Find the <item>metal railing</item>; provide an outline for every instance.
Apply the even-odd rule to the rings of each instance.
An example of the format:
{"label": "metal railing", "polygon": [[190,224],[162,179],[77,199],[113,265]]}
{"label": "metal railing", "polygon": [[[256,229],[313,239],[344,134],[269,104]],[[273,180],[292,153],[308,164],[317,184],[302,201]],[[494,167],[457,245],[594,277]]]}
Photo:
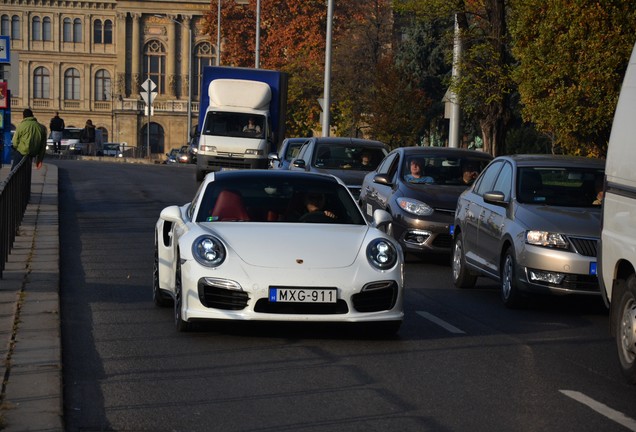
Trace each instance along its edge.
{"label": "metal railing", "polygon": [[6,179],[0,183],[0,280],[6,264],[29,201],[31,192],[31,185],[32,165],[30,157],[25,157],[10,173]]}

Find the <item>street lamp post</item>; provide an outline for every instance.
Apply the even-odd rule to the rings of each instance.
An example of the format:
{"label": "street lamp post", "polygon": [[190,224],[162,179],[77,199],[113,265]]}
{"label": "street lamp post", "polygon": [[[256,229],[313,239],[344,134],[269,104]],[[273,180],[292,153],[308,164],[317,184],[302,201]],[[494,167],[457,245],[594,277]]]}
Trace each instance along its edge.
{"label": "street lamp post", "polygon": [[217,13],[217,47],[216,66],[220,66],[221,46],[221,0],[218,0]]}

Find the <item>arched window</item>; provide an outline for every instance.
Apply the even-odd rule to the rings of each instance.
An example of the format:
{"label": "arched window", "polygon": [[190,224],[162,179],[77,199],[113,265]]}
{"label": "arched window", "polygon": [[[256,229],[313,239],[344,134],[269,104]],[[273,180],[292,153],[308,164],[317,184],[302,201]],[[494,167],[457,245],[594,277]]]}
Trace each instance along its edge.
{"label": "arched window", "polygon": [[102,140],[103,143],[109,142],[109,137],[108,130],[104,127],[102,126],[95,128],[101,132]]}
{"label": "arched window", "polygon": [[33,97],[36,99],[46,99],[50,98],[50,77],[48,69],[43,67],[39,67],[34,70],[33,85]]}
{"label": "arched window", "polygon": [[73,42],[77,43],[81,43],[82,41],[82,23],[80,18],[76,18],[73,22]]}
{"label": "arched window", "polygon": [[15,15],[12,17],[11,26],[11,38],[16,40],[21,39],[20,24],[20,20],[19,16]]}
{"label": "arched window", "polygon": [[[202,78],[203,68],[206,66],[210,66],[215,65],[216,57],[211,44],[208,42],[202,42],[204,43],[197,44],[194,51],[195,55],[193,67],[193,78],[192,76],[193,83],[200,83]],[[193,97],[199,97],[200,86],[194,84],[191,89]]]}
{"label": "arched window", "polygon": [[101,69],[96,72],[95,79],[94,98],[98,101],[107,101],[111,99],[111,79],[108,70]]}
{"label": "arched window", "polygon": [[10,36],[10,22],[11,24],[10,17],[7,15],[2,15],[0,19],[0,35],[6,36]]}
{"label": "arched window", "polygon": [[104,44],[112,44],[113,36],[112,20],[105,20],[104,23],[104,35],[103,33]]}
{"label": "arched window", "polygon": [[72,42],[73,40],[72,23],[70,18],[64,18],[63,23],[63,42]]}
{"label": "arched window", "polygon": [[42,34],[42,39],[45,41],[51,41],[52,39],[52,27],[51,18],[49,17],[44,17],[43,19]]}
{"label": "arched window", "polygon": [[41,20],[39,16],[34,16],[32,20],[32,33],[31,37],[33,41],[38,41],[42,40]]}
{"label": "arched window", "polygon": [[78,70],[74,68],[70,68],[65,71],[64,76],[64,100],[80,100],[80,75]]}
{"label": "arched window", "polygon": [[146,44],[144,52],[143,77],[145,82],[145,78],[150,78],[157,86],[157,92],[161,94],[165,89],[165,49],[161,42],[155,40],[151,40]]}
{"label": "arched window", "polygon": [[103,32],[102,25],[102,21],[98,19],[94,21],[93,28],[93,43],[97,44],[101,44],[102,42],[102,30]]}

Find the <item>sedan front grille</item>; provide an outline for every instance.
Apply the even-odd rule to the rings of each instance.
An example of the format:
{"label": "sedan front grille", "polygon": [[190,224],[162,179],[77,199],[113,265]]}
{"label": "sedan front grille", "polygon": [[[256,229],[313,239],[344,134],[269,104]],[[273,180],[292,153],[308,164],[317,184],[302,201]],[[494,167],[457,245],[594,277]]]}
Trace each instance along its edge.
{"label": "sedan front grille", "polygon": [[597,257],[597,247],[598,239],[592,238],[568,237],[573,247],[575,252],[581,255],[591,257]]}

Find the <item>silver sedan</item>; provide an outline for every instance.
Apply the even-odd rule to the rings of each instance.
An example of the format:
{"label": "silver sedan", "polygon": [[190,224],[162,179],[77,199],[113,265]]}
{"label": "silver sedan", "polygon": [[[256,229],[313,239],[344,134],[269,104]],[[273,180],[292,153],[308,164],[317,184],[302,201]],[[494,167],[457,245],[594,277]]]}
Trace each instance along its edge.
{"label": "silver sedan", "polygon": [[483,172],[473,186],[460,196],[455,215],[452,269],[454,284],[461,289],[474,286],[477,276],[485,276],[500,282],[502,300],[507,307],[523,307],[528,293],[600,295],[600,290],[596,270],[597,242],[600,236],[600,223],[604,169],[605,162],[597,159],[548,155],[516,155],[495,158]]}

